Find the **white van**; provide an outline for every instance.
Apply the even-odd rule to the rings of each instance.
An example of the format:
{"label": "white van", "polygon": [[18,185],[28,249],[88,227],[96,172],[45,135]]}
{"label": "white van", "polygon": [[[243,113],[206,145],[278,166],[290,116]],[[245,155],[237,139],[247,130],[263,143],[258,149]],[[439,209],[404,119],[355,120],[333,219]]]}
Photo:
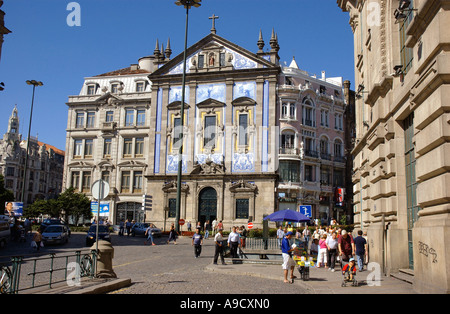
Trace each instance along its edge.
{"label": "white van", "polygon": [[6,220],[0,219],[0,248],[3,248],[6,244],[8,241],[10,237],[10,225],[8,220]]}

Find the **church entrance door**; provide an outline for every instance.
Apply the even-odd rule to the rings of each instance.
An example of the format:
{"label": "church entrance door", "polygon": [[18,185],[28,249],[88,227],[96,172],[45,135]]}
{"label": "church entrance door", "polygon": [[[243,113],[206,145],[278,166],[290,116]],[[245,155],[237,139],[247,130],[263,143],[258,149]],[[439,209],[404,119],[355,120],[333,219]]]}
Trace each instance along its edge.
{"label": "church entrance door", "polygon": [[210,228],[211,230],[211,224],[213,220],[217,218],[217,193],[215,189],[210,187],[207,187],[202,190],[199,195],[198,214],[199,220],[203,229],[205,223],[208,219]]}

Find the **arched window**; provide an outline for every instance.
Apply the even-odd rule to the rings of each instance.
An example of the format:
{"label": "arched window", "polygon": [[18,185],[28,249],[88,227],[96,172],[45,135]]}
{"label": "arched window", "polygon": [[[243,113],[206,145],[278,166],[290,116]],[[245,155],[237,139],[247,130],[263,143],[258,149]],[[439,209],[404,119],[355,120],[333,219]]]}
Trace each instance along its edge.
{"label": "arched window", "polygon": [[310,99],[306,97],[303,99],[302,112],[302,124],[308,126],[315,127],[316,125],[315,108],[314,102]]}
{"label": "arched window", "polygon": [[337,157],[342,157],[343,155],[342,151],[343,147],[343,144],[341,140],[339,139],[335,139],[334,144],[334,156]]}

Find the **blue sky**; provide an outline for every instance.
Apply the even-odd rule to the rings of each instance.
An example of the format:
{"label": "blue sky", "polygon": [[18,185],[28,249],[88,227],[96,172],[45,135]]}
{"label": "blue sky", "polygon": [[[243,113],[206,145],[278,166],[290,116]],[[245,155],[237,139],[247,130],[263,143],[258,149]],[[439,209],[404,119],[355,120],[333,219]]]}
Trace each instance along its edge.
{"label": "blue sky", "polygon": [[[5,24],[13,32],[5,36],[0,64],[0,81],[6,84],[5,90],[0,92],[0,136],[6,132],[8,119],[16,103],[19,111],[20,132],[27,137],[32,90],[24,81],[33,79],[42,81],[45,85],[36,89],[31,135],[38,136],[39,140],[65,150],[68,96],[80,93],[84,78],[126,67],[137,62],[140,57],[153,54],[156,40],[165,47],[169,36],[173,53],[172,58],[182,52],[184,41],[185,10],[175,5],[175,0],[78,0],[81,10],[81,26],[68,27],[66,19],[71,12],[66,9],[71,0],[4,0]],[[190,10],[188,46],[193,44],[209,34],[212,24],[208,17],[214,14],[220,18],[216,22],[217,34],[253,52],[258,52],[257,42],[260,28],[268,49],[272,27],[278,33],[280,62],[289,64],[294,55],[300,68],[320,76],[322,70],[326,71],[328,77],[342,76],[346,80],[354,81],[353,36],[348,22],[350,17],[338,7],[335,0],[203,0],[200,8]]]}

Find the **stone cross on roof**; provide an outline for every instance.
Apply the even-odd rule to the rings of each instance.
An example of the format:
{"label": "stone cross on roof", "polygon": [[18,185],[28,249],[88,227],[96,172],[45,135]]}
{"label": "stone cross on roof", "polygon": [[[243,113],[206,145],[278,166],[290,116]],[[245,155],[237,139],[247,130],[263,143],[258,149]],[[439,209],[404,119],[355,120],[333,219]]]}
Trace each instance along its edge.
{"label": "stone cross on roof", "polygon": [[209,19],[212,19],[212,26],[211,33],[212,33],[216,34],[215,21],[217,19],[219,19],[219,16],[215,16],[215,15],[214,13],[212,17],[209,17]]}

